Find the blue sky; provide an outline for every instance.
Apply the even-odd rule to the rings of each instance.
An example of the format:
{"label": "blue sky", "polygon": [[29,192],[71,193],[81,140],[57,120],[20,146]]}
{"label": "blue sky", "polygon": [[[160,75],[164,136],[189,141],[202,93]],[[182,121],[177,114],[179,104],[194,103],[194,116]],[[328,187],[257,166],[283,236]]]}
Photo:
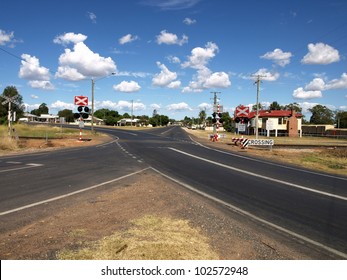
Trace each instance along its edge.
{"label": "blue sky", "polygon": [[130,112],[133,105],[134,115],[152,115],[154,108],[160,114],[167,115],[171,118],[197,117],[201,110],[206,109],[208,114],[212,114],[213,92],[218,92],[219,102],[231,115],[239,104],[252,106],[256,101],[255,75],[263,75],[259,99],[265,106],[275,101],[283,105],[295,102],[301,104],[308,119],[308,109],[320,103],[334,110],[347,110],[347,0],[298,0],[289,1],[265,0],[260,2],[255,0],[234,1],[230,0],[144,0],[111,1],[73,0],[47,1],[1,0],[0,8],[0,93],[6,86],[15,85],[23,98],[28,112],[46,102],[52,114],[64,109],[77,110],[72,101],[76,95],[88,96],[91,102],[91,79],[95,80],[95,109],[107,108],[121,113]]}

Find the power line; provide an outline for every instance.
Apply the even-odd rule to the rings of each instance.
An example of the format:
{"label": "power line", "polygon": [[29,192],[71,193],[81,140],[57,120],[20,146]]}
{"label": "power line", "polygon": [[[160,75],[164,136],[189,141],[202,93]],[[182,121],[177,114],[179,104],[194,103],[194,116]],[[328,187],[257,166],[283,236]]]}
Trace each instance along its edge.
{"label": "power line", "polygon": [[19,61],[23,61],[24,60],[20,57],[4,49],[0,47],[0,50],[13,57],[16,57],[14,58],[21,60]]}

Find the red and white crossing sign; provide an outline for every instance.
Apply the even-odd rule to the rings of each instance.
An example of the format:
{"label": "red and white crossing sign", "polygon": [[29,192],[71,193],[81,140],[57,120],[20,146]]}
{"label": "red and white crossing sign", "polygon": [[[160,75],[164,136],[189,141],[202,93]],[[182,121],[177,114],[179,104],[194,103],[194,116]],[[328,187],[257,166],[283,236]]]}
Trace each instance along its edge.
{"label": "red and white crossing sign", "polygon": [[236,106],[235,113],[236,117],[248,117],[249,113],[249,107],[241,105],[237,107]]}
{"label": "red and white crossing sign", "polygon": [[74,99],[74,105],[83,106],[88,106],[88,97],[84,96],[75,96]]}

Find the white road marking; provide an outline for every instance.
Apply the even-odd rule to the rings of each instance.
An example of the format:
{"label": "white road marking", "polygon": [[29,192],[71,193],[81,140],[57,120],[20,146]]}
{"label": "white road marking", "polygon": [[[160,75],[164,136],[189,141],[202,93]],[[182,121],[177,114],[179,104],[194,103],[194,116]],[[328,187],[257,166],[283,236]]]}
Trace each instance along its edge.
{"label": "white road marking", "polygon": [[190,185],[173,178],[167,175],[152,167],[151,168],[152,170],[172,181],[177,183],[182,186],[200,195],[232,209],[233,211],[248,217],[261,223],[292,236],[296,238],[304,241],[310,244],[318,247],[327,251],[343,258],[347,259],[347,254],[346,254],[335,249],[327,246],[321,243],[304,236],[282,227],[268,221],[257,216],[234,205],[217,198],[199,190]]}
{"label": "white road marking", "polygon": [[82,189],[62,195],[51,198],[27,205],[13,209],[2,212],[0,212],[0,216],[6,215],[11,213],[30,208],[36,206],[51,202],[64,198],[77,194],[84,192],[103,186],[123,179],[138,174],[150,168],[146,168],[120,177],[101,183]]}
{"label": "white road marking", "polygon": [[[0,169],[0,173],[8,172],[13,171],[21,170],[31,168],[43,166],[43,164],[27,163],[29,164],[25,164],[25,166],[20,167],[12,168],[1,170]],[[17,163],[15,164],[19,164],[21,163]]]}
{"label": "white road marking", "polygon": [[248,160],[258,162],[265,164],[282,167],[283,168],[294,170],[307,173],[336,179],[343,180],[347,181],[347,178],[334,175],[327,174],[321,173],[316,172],[303,169],[301,169],[280,164],[267,161],[262,161],[264,160],[244,156],[233,153],[231,153],[226,151],[220,150],[206,146],[194,140],[194,139],[189,136],[192,142],[193,142],[197,145],[207,149],[215,151],[221,153]]}
{"label": "white road marking", "polygon": [[315,193],[326,196],[336,198],[342,200],[347,201],[347,197],[342,196],[329,193],[313,189],[303,186],[285,181],[273,178],[255,173],[237,168],[220,163],[200,157],[185,152],[174,148],[169,148],[169,149],[182,154],[213,164],[219,166],[235,171],[263,179],[282,184],[292,187]]}

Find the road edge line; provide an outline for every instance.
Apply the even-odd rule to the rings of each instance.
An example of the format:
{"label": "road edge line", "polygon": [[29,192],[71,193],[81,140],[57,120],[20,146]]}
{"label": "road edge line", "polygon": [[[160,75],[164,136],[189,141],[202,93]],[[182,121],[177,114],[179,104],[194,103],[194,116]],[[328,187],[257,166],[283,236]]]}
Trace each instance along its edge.
{"label": "road edge line", "polygon": [[64,198],[80,193],[84,192],[103,186],[132,176],[145,171],[149,169],[149,167],[143,169],[114,179],[101,183],[82,189],[73,192],[58,196],[48,199],[34,203],[30,204],[20,207],[2,212],[1,211],[0,216],[3,216],[12,213],[16,212],[33,207],[40,205],[58,200]]}
{"label": "road edge line", "polygon": [[299,234],[270,222],[252,214],[249,212],[241,209],[241,208],[210,195],[195,188],[190,185],[180,181],[152,167],[149,168],[166,178],[194,192],[204,197],[214,201],[231,209],[235,212],[241,214],[266,225],[276,229],[289,235],[306,242],[310,244],[318,247],[345,259],[347,259],[347,254],[346,254],[335,249],[327,246],[321,243]]}

